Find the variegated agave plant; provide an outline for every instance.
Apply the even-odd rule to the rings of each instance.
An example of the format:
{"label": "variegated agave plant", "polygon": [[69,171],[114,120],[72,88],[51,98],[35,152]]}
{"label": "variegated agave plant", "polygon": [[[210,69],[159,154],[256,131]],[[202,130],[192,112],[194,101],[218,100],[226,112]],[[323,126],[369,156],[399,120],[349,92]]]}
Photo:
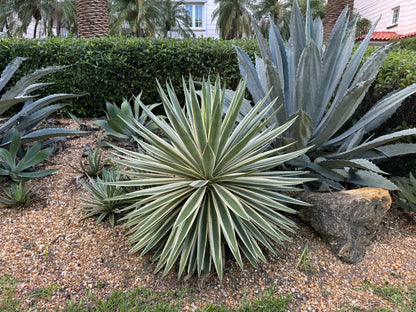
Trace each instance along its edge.
{"label": "variegated agave plant", "polygon": [[359,67],[375,26],[353,54],[357,17],[350,24],[347,7],[341,14],[327,43],[323,44],[323,27],[320,19],[312,20],[309,3],[304,23],[297,1],[294,1],[290,24],[290,38],[286,45],[277,27],[273,24],[270,29],[269,38],[269,47],[259,31],[256,31],[262,58],[257,57],[255,66],[242,48],[237,48],[240,71],[243,77],[247,77],[247,87],[255,102],[262,98],[271,90],[269,99],[276,99],[275,108],[283,106],[272,121],[279,125],[296,116],[298,117],[294,125],[285,133],[281,142],[297,141],[295,148],[313,146],[307,153],[293,161],[292,165],[298,168],[312,170],[312,176],[319,177],[322,186],[330,186],[340,190],[344,181],[356,184],[381,187],[388,189],[397,189],[396,185],[379,174],[383,172],[372,162],[393,156],[416,152],[416,144],[397,144],[385,145],[406,136],[416,134],[416,129],[408,129],[379,137],[365,140],[371,131],[382,124],[397,110],[403,99],[416,92],[416,84],[390,94],[377,103],[349,129],[339,132],[357,109],[369,87],[375,78],[383,61],[395,45],[390,44],[377,50]]}
{"label": "variegated agave plant", "polygon": [[298,190],[292,186],[310,180],[298,177],[301,172],[273,171],[275,167],[304,153],[306,149],[283,154],[284,147],[268,150],[271,141],[290,127],[295,120],[288,122],[277,128],[264,127],[270,120],[265,117],[272,107],[273,102],[263,109],[264,99],[256,104],[237,125],[236,119],[243,101],[245,86],[243,82],[239,84],[227,113],[223,117],[224,92],[218,79],[211,90],[209,81],[203,82],[200,100],[191,79],[188,88],[184,82],[185,105],[183,109],[171,86],[167,85],[167,95],[159,85],[163,104],[167,114],[167,120],[160,119],[141,103],[143,109],[169,140],[164,140],[135,120],[123,120],[126,124],[146,141],[137,140],[145,152],[138,153],[114,146],[118,151],[120,164],[134,170],[124,172],[131,180],[114,183],[119,186],[142,186],[142,189],[116,197],[122,200],[134,200],[134,204],[127,208],[128,213],[124,218],[127,227],[131,227],[130,240],[133,244],[132,253],[142,250],[142,255],[154,249],[154,260],[158,261],[156,272],[164,268],[164,274],[168,273],[175,264],[179,264],[179,277],[185,270],[190,274],[196,270],[199,274],[209,272],[213,263],[219,277],[223,278],[224,256],[227,245],[239,265],[243,266],[242,253],[255,267],[259,260],[266,261],[259,243],[274,252],[274,242],[281,243],[290,239],[284,231],[293,231],[295,224],[281,212],[294,213],[285,203],[302,203],[287,196],[279,191]]}

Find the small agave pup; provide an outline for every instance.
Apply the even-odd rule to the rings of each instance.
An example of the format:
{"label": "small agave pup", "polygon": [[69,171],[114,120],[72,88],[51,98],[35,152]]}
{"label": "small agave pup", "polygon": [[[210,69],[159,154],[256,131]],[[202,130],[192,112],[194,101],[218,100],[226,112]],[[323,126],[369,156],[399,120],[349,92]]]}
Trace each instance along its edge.
{"label": "small agave pup", "polygon": [[145,153],[138,153],[114,146],[119,153],[117,162],[134,170],[125,172],[131,180],[111,184],[122,186],[140,186],[144,188],[116,197],[122,200],[131,200],[136,202],[123,210],[129,213],[124,217],[126,227],[130,227],[130,241],[134,244],[131,253],[142,250],[142,254],[154,250],[153,260],[158,261],[156,272],[164,268],[164,274],[168,273],[175,264],[179,264],[179,277],[185,270],[190,274],[196,270],[199,274],[209,272],[213,263],[219,278],[223,277],[224,258],[226,245],[239,265],[243,267],[242,254],[256,267],[259,260],[267,261],[259,244],[275,253],[274,242],[281,243],[290,239],[284,231],[293,231],[295,224],[282,213],[296,213],[284,203],[302,203],[283,194],[279,191],[299,190],[293,186],[310,180],[306,178],[299,178],[299,172],[272,170],[277,166],[304,153],[306,149],[283,154],[285,147],[269,150],[270,142],[290,127],[295,120],[288,122],[277,128],[265,127],[270,120],[265,117],[272,107],[273,103],[262,109],[265,100],[258,102],[237,125],[236,121],[244,98],[245,82],[240,82],[227,113],[223,116],[225,90],[221,89],[219,79],[211,90],[210,82],[203,82],[200,100],[191,79],[188,88],[184,82],[185,104],[182,108],[171,86],[167,85],[167,94],[158,86],[167,116],[167,121],[160,119],[141,103],[143,109],[169,140],[164,140],[136,121],[124,120],[127,125],[146,141],[138,141]]}
{"label": "small agave pup", "polygon": [[416,144],[397,144],[385,145],[408,135],[416,135],[416,129],[403,130],[376,138],[364,139],[369,137],[369,133],[389,118],[397,109],[405,98],[416,92],[416,83],[400,91],[392,92],[377,103],[351,127],[342,132],[342,128],[354,113],[376,76],[383,61],[395,45],[390,44],[377,50],[359,67],[375,26],[353,54],[357,17],[350,24],[347,8],[342,12],[325,46],[323,42],[323,27],[320,19],[313,20],[308,3],[305,23],[297,3],[294,1],[290,24],[290,38],[286,45],[277,27],[272,23],[269,35],[269,46],[260,33],[256,31],[262,58],[257,57],[255,67],[249,57],[241,48],[237,48],[240,71],[243,77],[247,77],[247,87],[255,101],[262,99],[270,91],[270,99],[276,99],[275,108],[282,107],[271,122],[280,125],[297,116],[297,121],[281,138],[281,143],[297,141],[295,148],[312,147],[306,154],[291,162],[292,166],[302,170],[312,170],[311,176],[318,177],[321,186],[328,186],[342,190],[342,182],[393,189],[397,189],[396,185],[380,175],[384,173],[372,162],[393,156],[416,152]]}

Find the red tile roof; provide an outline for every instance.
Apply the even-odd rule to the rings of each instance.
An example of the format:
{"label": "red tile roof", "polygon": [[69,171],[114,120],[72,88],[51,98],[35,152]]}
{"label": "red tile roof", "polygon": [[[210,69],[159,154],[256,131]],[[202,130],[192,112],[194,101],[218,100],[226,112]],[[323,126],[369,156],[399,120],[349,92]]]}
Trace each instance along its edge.
{"label": "red tile roof", "polygon": [[404,34],[406,35],[401,35],[400,38],[403,38],[416,36],[416,32],[411,32],[413,33]]}
{"label": "red tile roof", "polygon": [[[393,39],[397,39],[409,37],[416,36],[416,32],[409,33],[407,34],[401,35],[395,32],[383,31],[374,31],[372,35],[371,40],[378,41],[387,41]],[[359,41],[363,40],[366,36],[367,35],[362,35],[364,36],[357,37],[356,40]]]}

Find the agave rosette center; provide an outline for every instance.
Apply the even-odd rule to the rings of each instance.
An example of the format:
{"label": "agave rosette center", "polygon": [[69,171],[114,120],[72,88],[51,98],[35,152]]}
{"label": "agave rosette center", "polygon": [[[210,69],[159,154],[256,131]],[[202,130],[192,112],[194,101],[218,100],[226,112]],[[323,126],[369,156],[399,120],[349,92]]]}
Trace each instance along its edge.
{"label": "agave rosette center", "polygon": [[114,146],[119,152],[117,162],[134,170],[124,172],[131,180],[116,183],[125,186],[141,186],[140,190],[127,193],[118,198],[134,201],[127,209],[126,226],[131,227],[130,240],[134,245],[131,252],[142,250],[142,254],[154,249],[154,260],[158,260],[156,271],[164,268],[164,275],[175,265],[179,264],[179,275],[185,272],[209,272],[213,263],[219,277],[223,276],[225,247],[229,249],[239,265],[243,266],[242,253],[255,267],[259,260],[266,261],[261,245],[274,252],[274,242],[281,243],[290,239],[284,231],[293,231],[295,224],[281,212],[294,213],[285,203],[302,204],[279,191],[298,190],[293,186],[307,181],[299,176],[300,172],[272,170],[277,166],[304,153],[306,149],[288,153],[282,153],[285,147],[269,150],[270,143],[293,124],[293,120],[279,127],[265,127],[274,115],[268,116],[273,104],[263,107],[264,100],[258,102],[240,122],[236,122],[244,98],[245,82],[240,83],[225,115],[223,113],[225,92],[218,79],[212,87],[209,81],[203,83],[199,96],[191,79],[188,86],[184,83],[185,105],[181,106],[171,86],[167,85],[166,93],[159,84],[159,90],[167,116],[166,120],[160,119],[142,104],[143,109],[167,139],[160,137],[138,122],[123,121],[144,140],[138,142],[145,152],[139,153]]}

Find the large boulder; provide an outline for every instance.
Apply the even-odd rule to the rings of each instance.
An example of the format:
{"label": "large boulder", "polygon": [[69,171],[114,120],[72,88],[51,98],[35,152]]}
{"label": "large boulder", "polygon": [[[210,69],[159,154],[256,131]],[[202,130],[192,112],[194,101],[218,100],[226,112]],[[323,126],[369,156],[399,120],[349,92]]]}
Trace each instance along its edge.
{"label": "large boulder", "polygon": [[308,207],[299,207],[299,215],[301,219],[308,223],[328,242],[333,253],[342,260],[348,263],[357,263],[363,260],[366,250],[375,234],[379,228],[381,221],[390,207],[392,203],[389,191],[377,188],[366,187],[359,189],[345,191],[325,193],[303,192],[296,195],[295,197],[312,205]]}

